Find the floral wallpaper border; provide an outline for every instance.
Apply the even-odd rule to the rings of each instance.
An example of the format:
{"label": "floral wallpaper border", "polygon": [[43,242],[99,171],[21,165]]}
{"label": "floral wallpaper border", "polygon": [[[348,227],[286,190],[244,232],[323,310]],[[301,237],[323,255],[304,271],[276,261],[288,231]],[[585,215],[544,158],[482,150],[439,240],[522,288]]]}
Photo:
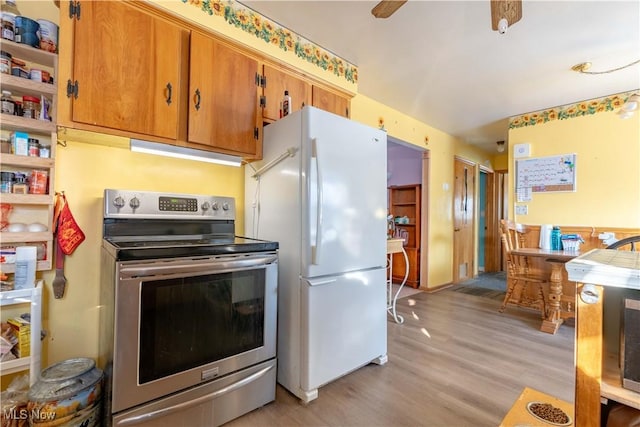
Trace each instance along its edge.
{"label": "floral wallpaper border", "polygon": [[512,129],[546,123],[555,120],[561,120],[599,113],[612,111],[622,106],[631,95],[638,91],[630,91],[632,92],[623,93],[595,99],[583,101],[578,103],[561,106],[529,113],[518,116],[511,117],[509,121],[509,129]]}
{"label": "floral wallpaper border", "polygon": [[228,24],[251,34],[267,43],[278,46],[282,51],[289,52],[300,58],[315,65],[325,71],[333,74],[355,84],[358,80],[358,71],[357,67],[318,46],[287,29],[267,19],[261,15],[234,0],[181,0],[182,2],[196,7],[208,15],[223,18]]}

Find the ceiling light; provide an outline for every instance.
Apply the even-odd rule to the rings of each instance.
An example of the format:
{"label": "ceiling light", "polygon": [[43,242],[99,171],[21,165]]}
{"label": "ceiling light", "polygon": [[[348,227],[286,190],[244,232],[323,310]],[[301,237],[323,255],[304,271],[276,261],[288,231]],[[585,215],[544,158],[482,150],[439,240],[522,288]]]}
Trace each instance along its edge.
{"label": "ceiling light", "polygon": [[491,17],[492,29],[499,32],[501,34],[505,34],[508,28],[518,22],[522,17],[522,0],[491,0]]}
{"label": "ceiling light", "polygon": [[632,117],[636,111],[639,107],[640,101],[640,96],[636,93],[632,93],[634,94],[630,95],[617,113],[621,119],[626,119]]}
{"label": "ceiling light", "polygon": [[505,151],[505,141],[497,141],[496,144],[497,144],[497,148],[496,148],[499,153],[501,153]]}
{"label": "ceiling light", "polygon": [[633,93],[626,101],[624,105],[623,103],[622,109],[626,111],[633,111],[637,110],[640,102],[640,95]]}
{"label": "ceiling light", "polygon": [[505,34],[508,28],[509,24],[507,19],[505,18],[501,18],[498,23],[498,30],[500,34]]}
{"label": "ceiling light", "polygon": [[586,62],[577,64],[571,67],[572,70],[580,73],[587,74],[605,74],[615,72],[640,63],[640,59],[637,60],[623,66],[607,70],[597,71],[588,71],[591,67],[592,63],[590,62]]}
{"label": "ceiling light", "polygon": [[130,139],[130,151],[135,152],[185,159],[238,167],[241,165],[242,159],[239,157],[212,152],[181,147],[164,144],[154,143],[142,140]]}

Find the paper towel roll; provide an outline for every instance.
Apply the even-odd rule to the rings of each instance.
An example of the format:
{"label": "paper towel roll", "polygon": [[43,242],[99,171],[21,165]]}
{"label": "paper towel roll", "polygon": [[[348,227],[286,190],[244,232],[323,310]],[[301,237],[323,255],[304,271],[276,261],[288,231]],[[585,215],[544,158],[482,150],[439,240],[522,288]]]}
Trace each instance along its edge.
{"label": "paper towel roll", "polygon": [[551,234],[553,225],[549,224],[545,224],[540,226],[540,236],[539,247],[544,250],[551,250]]}

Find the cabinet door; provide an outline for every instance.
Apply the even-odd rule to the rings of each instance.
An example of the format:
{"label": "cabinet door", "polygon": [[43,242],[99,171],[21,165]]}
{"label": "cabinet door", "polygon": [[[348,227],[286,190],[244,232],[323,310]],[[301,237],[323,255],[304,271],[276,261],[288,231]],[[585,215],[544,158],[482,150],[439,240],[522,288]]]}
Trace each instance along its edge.
{"label": "cabinet door", "polygon": [[284,95],[284,91],[287,90],[292,100],[292,112],[299,111],[303,106],[311,104],[311,84],[289,74],[283,71],[268,65],[264,65],[263,70],[265,81],[263,89],[263,95],[265,100],[265,104],[263,108],[263,119],[278,120],[280,116],[281,103]]}
{"label": "cabinet door", "polygon": [[348,118],[350,114],[350,100],[327,90],[317,86],[313,86],[312,91],[312,104],[313,106],[333,113]]}
{"label": "cabinet door", "polygon": [[260,157],[261,151],[258,115],[259,107],[258,62],[254,59],[247,56],[210,37],[194,32],[191,37],[189,97],[188,142],[213,147],[229,153]]}
{"label": "cabinet door", "polygon": [[72,101],[72,120],[76,122],[174,139],[178,136],[180,100],[182,95],[180,91],[181,69],[181,59],[186,51],[189,32],[168,21],[152,16],[122,2],[100,2],[86,1],[81,3],[81,17],[74,18],[73,53],[73,80],[77,82],[77,98]]}

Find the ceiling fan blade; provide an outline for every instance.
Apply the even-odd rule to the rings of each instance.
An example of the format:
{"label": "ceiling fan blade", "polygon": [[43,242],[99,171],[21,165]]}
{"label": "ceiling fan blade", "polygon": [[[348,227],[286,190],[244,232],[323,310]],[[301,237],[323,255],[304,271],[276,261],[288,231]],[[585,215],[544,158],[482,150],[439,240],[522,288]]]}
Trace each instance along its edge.
{"label": "ceiling fan blade", "polygon": [[387,18],[390,16],[399,8],[408,1],[406,0],[383,0],[374,7],[371,12],[376,18]]}
{"label": "ceiling fan blade", "polygon": [[491,0],[491,14],[492,30],[498,30],[498,23],[502,18],[506,18],[509,26],[511,26],[520,20],[522,16],[522,0]]}

